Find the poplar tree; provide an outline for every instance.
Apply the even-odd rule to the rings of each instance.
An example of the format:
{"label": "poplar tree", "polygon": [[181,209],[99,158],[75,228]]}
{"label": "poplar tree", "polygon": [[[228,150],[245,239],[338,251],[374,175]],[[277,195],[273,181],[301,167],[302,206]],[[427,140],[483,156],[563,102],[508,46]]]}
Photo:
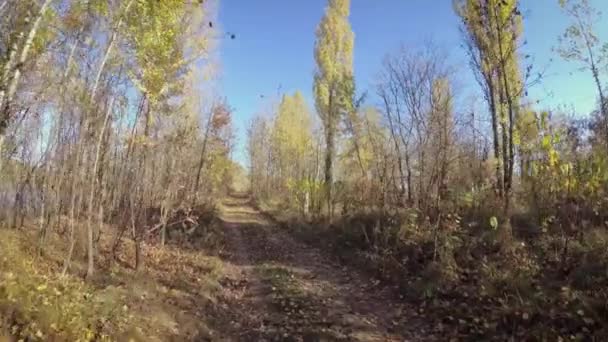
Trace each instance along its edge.
{"label": "poplar tree", "polygon": [[350,0],[330,0],[324,16],[318,26],[316,33],[315,57],[317,68],[314,78],[314,90],[316,109],[321,119],[326,146],[324,162],[325,179],[324,179],[328,212],[330,221],[333,213],[332,202],[333,164],[336,152],[336,137],[337,129],[341,116],[353,110],[352,96],[354,91],[353,68],[353,57],[354,35],[349,24]]}
{"label": "poplar tree", "polygon": [[282,166],[285,176],[292,178],[299,178],[301,175],[302,159],[307,150],[307,146],[312,138],[311,135],[311,124],[310,113],[305,101],[301,93],[298,90],[293,96],[287,95],[284,96],[279,106],[273,132],[275,143],[278,148],[277,152],[280,160],[283,164]]}
{"label": "poplar tree", "polygon": [[456,11],[462,20],[464,37],[473,70],[482,89],[490,112],[492,124],[494,153],[496,160],[496,188],[498,196],[502,201],[505,228],[509,227],[509,216],[511,201],[511,189],[513,173],[515,147],[515,125],[520,105],[520,100],[523,90],[523,85],[517,53],[523,29],[523,25],[518,0],[456,0],[455,5]]}

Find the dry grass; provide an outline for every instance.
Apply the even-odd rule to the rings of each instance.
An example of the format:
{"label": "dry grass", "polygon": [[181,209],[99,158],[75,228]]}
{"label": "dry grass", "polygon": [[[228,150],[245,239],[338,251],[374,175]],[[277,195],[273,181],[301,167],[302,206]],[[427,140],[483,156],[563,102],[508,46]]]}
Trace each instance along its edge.
{"label": "dry grass", "polygon": [[0,334],[33,341],[53,340],[62,341],[119,340],[163,341],[172,340],[191,340],[213,335],[213,331],[206,323],[205,308],[213,305],[220,286],[218,281],[222,274],[222,262],[215,257],[205,255],[202,251],[185,250],[172,246],[143,245],[144,265],[138,273],[133,269],[134,247],[133,242],[125,240],[118,253],[118,260],[111,260],[110,253],[113,230],[109,227],[105,227],[100,239],[97,260],[98,269],[93,279],[84,280],[85,262],[81,253],[76,253],[70,272],[64,277],[60,275],[67,248],[66,239],[54,233],[49,234],[41,257],[36,247],[37,235],[35,229],[13,230],[3,229],[0,236]]}
{"label": "dry grass", "polygon": [[604,228],[591,229],[581,240],[569,240],[567,254],[564,254],[564,237],[558,234],[545,233],[531,237],[520,233],[520,225],[514,226],[515,236],[507,242],[503,242],[496,231],[482,227],[474,229],[459,219],[453,220],[435,235],[435,226],[408,220],[408,214],[394,219],[384,215],[355,215],[336,222],[330,227],[307,223],[284,214],[278,218],[284,229],[304,241],[333,253],[345,263],[367,271],[370,275],[383,279],[387,285],[399,287],[404,299],[419,307],[426,320],[433,323],[440,334],[455,334],[483,340],[526,336],[544,340],[593,338],[604,340],[608,334],[608,328],[603,319],[608,311],[606,286],[608,282],[608,234]]}

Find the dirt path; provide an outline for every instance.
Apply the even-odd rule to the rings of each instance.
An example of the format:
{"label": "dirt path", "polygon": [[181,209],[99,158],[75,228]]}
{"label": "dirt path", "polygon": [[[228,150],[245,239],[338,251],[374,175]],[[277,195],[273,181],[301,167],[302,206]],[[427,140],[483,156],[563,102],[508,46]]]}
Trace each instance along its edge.
{"label": "dirt path", "polygon": [[[405,310],[388,291],[378,288],[375,282],[353,270],[330,261],[317,250],[299,242],[264,218],[264,216],[250,206],[247,198],[234,197],[225,200],[222,206],[222,218],[225,224],[228,245],[224,258],[227,262],[227,277],[223,280],[224,292],[221,305],[231,308],[230,326],[226,332],[227,340],[257,341],[399,341],[420,340],[420,331],[416,331],[416,322],[405,319]],[[413,333],[419,336],[414,339]]]}

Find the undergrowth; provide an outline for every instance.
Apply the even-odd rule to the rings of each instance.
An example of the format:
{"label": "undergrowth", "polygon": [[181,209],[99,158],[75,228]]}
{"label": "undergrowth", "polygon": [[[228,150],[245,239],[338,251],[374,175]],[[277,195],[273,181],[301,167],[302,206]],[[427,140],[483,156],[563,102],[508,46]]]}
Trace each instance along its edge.
{"label": "undergrowth", "polygon": [[420,219],[413,210],[404,210],[395,213],[375,212],[351,214],[330,225],[301,220],[297,215],[274,216],[283,227],[298,238],[333,254],[345,263],[362,270],[392,286],[397,286],[399,297],[412,302],[428,315],[439,333],[450,331],[460,336],[488,339],[523,337],[541,340],[584,340],[590,337],[602,339],[608,337],[608,326],[604,318],[608,316],[608,232],[602,227],[590,230],[579,239],[566,239],[562,236],[538,229],[531,236],[529,231],[532,224],[525,225],[514,219],[513,238],[506,240],[486,222],[469,218],[465,221],[457,215],[446,215],[439,224]]}
{"label": "undergrowth", "polygon": [[62,277],[50,272],[49,265],[40,266],[40,260],[31,254],[24,248],[18,232],[3,230],[0,242],[0,248],[3,254],[0,265],[1,272],[0,291],[0,329],[6,334],[27,340],[67,340],[72,339],[84,341],[95,340],[110,340],[110,336],[114,336],[127,330],[129,323],[133,322],[125,298],[118,293],[110,293],[111,290],[99,291],[79,278],[69,275]]}
{"label": "undergrowth", "polygon": [[99,250],[96,257],[99,267],[95,276],[90,279],[83,279],[85,266],[83,256],[76,253],[70,270],[62,277],[61,272],[67,247],[64,239],[54,233],[49,234],[45,246],[40,255],[36,245],[36,230],[26,227],[21,230],[2,229],[0,239],[0,336],[7,336],[26,341],[97,341],[112,340],[155,341],[200,339],[214,334],[203,315],[205,307],[213,307],[216,295],[220,289],[219,279],[223,276],[221,260],[193,248],[199,243],[194,243],[187,249],[175,245],[161,246],[148,243],[143,244],[144,265],[140,271],[133,270],[134,243],[126,238],[113,261],[111,255],[113,230],[103,231],[99,243]]}

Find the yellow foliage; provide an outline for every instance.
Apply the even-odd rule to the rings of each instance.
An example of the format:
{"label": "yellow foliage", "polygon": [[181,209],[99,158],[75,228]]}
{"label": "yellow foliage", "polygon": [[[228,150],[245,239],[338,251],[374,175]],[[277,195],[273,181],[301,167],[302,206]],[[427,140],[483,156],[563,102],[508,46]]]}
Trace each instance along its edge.
{"label": "yellow foliage", "polygon": [[94,290],[79,279],[71,276],[61,277],[42,274],[39,267],[35,264],[34,256],[25,253],[22,243],[18,236],[19,232],[9,231],[3,231],[0,241],[0,249],[3,253],[3,257],[0,261],[0,316],[3,310],[12,310],[15,321],[10,333],[15,337],[31,341],[58,340],[91,341],[96,338],[103,341],[110,339],[102,333],[93,331],[89,328],[96,326],[96,322],[102,317],[107,318],[109,324],[119,331],[126,328],[128,317],[120,313],[116,309],[120,304],[115,300],[100,300],[90,295]]}
{"label": "yellow foliage", "polygon": [[301,169],[304,163],[304,159],[310,148],[312,137],[310,112],[302,95],[298,90],[293,96],[285,95],[280,104],[274,123],[272,134],[272,143],[278,162],[278,167],[282,170],[282,174],[297,178],[301,176]]}
{"label": "yellow foliage", "polygon": [[352,102],[351,93],[353,89],[353,60],[354,36],[348,20],[350,4],[350,0],[330,0],[324,16],[316,31],[317,41],[315,47],[315,58],[318,69],[314,81],[314,89],[317,111],[326,124],[331,121],[335,123],[340,110],[348,112],[352,109]]}

